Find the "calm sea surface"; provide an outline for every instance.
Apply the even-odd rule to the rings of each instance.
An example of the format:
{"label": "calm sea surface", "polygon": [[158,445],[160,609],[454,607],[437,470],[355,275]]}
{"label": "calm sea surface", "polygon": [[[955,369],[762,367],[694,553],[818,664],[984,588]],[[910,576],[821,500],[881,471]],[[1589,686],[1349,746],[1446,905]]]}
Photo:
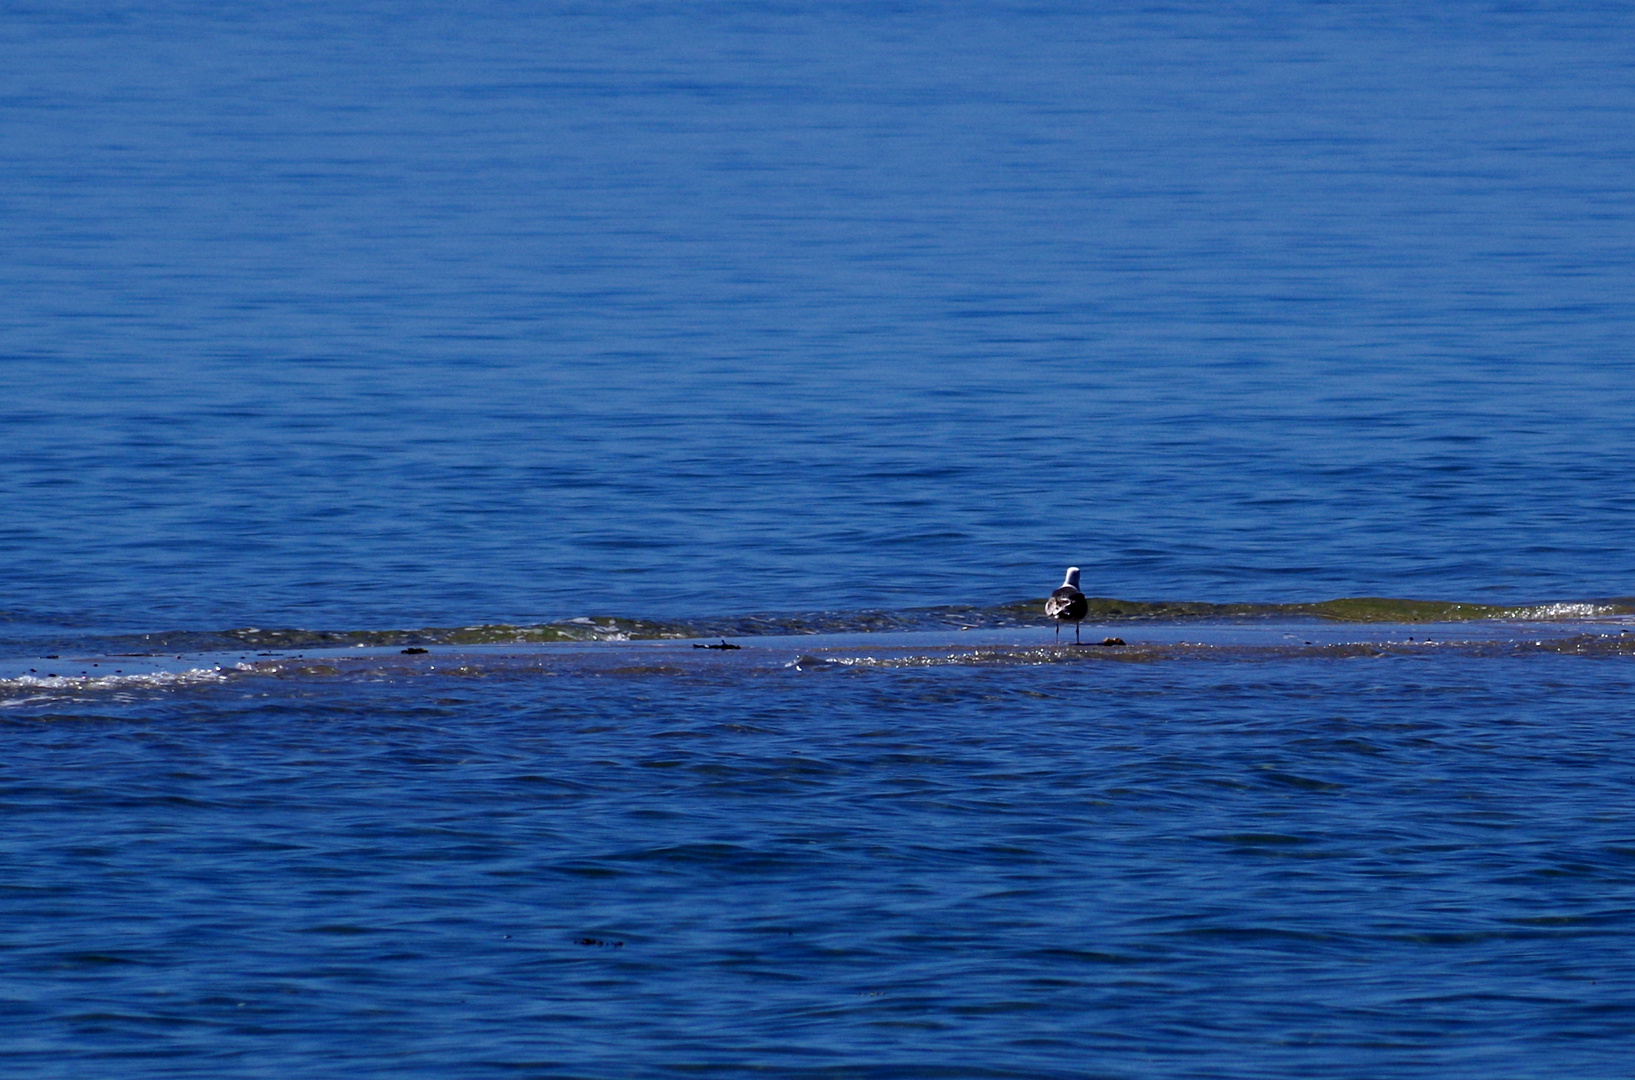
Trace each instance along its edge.
{"label": "calm sea surface", "polygon": [[[1635,8],[1623,4],[922,4],[124,3],[0,4],[0,1067],[7,1076],[1626,1077],[1635,1040],[1635,623]],[[1084,637],[1130,644],[1056,649],[1035,604],[1073,563],[1101,604]],[[1321,623],[1283,606],[1192,624],[1149,605],[1301,605],[1359,595],[1487,606],[1343,608],[1387,624]],[[742,649],[707,652],[678,637],[727,633]]]}

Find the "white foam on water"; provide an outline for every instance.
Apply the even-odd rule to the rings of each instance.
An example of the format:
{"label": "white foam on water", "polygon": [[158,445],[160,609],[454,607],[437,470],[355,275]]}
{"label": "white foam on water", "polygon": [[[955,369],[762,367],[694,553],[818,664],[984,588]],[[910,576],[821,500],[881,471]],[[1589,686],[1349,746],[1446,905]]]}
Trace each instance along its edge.
{"label": "white foam on water", "polygon": [[[9,708],[61,699],[64,692],[100,692],[139,689],[159,689],[225,682],[232,672],[252,670],[250,665],[240,663],[230,667],[192,668],[174,671],[156,671],[130,674],[82,675],[49,675],[28,674],[0,679],[0,708]],[[13,692],[25,695],[13,697]]]}
{"label": "white foam on water", "polygon": [[1545,620],[1599,618],[1615,614],[1616,609],[1607,605],[1588,603],[1577,603],[1559,602],[1518,609],[1509,614],[1508,618]]}

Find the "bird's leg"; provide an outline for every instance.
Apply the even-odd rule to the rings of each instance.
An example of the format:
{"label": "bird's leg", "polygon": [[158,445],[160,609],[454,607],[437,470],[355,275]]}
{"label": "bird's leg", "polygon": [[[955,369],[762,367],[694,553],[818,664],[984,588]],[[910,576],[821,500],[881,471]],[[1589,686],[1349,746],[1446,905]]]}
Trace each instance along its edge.
{"label": "bird's leg", "polygon": [[1055,636],[1057,643],[1059,643],[1060,625],[1059,620],[1055,625]]}
{"label": "bird's leg", "polygon": [[1080,624],[1075,621],[1075,645],[1081,644],[1079,636],[1080,630]]}

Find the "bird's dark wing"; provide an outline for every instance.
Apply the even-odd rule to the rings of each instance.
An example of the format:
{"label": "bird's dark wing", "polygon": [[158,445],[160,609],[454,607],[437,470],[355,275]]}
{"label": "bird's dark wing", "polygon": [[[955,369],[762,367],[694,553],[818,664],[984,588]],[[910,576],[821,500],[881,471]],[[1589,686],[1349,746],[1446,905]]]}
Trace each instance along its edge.
{"label": "bird's dark wing", "polygon": [[1070,586],[1062,586],[1054,591],[1046,602],[1045,609],[1047,616],[1060,620],[1075,621],[1082,619],[1088,610],[1088,603],[1082,592]]}

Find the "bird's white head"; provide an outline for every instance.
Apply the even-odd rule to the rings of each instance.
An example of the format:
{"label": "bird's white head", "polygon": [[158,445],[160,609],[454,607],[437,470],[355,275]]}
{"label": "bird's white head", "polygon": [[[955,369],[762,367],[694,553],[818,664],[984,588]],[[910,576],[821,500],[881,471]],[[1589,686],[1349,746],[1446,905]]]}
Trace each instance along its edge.
{"label": "bird's white head", "polygon": [[1064,582],[1064,586],[1078,588],[1080,580],[1080,568],[1076,567],[1068,567]]}

